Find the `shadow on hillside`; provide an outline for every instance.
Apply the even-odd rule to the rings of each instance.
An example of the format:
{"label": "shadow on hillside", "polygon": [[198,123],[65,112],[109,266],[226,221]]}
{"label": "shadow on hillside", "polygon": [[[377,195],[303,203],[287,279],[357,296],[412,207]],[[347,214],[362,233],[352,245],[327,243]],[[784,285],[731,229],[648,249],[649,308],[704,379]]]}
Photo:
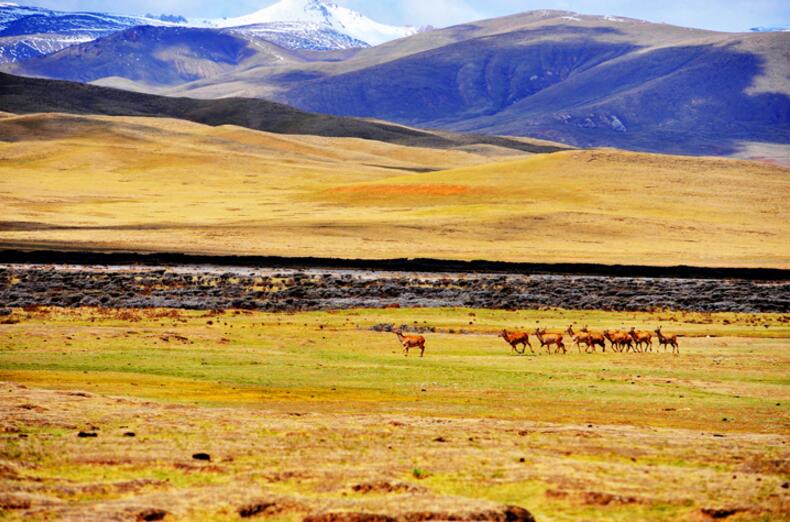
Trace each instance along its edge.
{"label": "shadow on hillside", "polygon": [[[292,104],[305,109],[332,114],[385,119],[410,125],[487,134],[532,136],[582,146],[612,146],[626,149],[694,155],[728,155],[737,152],[742,140],[784,144],[790,143],[790,97],[780,93],[745,93],[765,71],[764,57],[739,50],[733,44],[725,47],[710,45],[666,48],[640,53],[637,45],[605,41],[606,34],[620,34],[614,29],[555,26],[462,42],[359,71],[294,85],[286,96]],[[586,34],[591,38],[572,38]]]}
{"label": "shadow on hillside", "polygon": [[[498,127],[495,121],[491,132],[507,131],[564,141],[579,146],[615,146],[628,149],[696,155],[701,154],[729,155],[738,152],[741,141],[755,141],[780,144],[790,144],[790,96],[777,92],[747,93],[766,72],[764,57],[741,51],[732,46],[696,46],[656,50],[613,64],[606,65],[522,102],[501,116],[521,119],[516,126],[513,121]],[[610,123],[615,115],[625,128],[618,129]]]}

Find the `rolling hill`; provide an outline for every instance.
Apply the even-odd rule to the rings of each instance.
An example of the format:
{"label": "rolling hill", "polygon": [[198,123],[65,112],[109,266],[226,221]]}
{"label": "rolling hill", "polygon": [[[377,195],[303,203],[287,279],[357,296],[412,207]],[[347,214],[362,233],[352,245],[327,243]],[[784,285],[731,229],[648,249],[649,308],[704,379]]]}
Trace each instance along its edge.
{"label": "rolling hill", "polygon": [[0,226],[0,247],[368,258],[428,257],[465,260],[535,261],[790,268],[786,196],[790,188],[789,170],[753,162],[703,158],[688,158],[613,151],[570,151],[533,155],[510,150],[510,156],[488,154],[490,149],[405,147],[371,140],[270,134],[232,126],[213,127],[173,119],[41,114],[0,118],[0,205],[5,209]]}
{"label": "rolling hill", "polygon": [[258,99],[234,99],[206,100],[166,97],[69,82],[20,77],[0,73],[0,111],[17,114],[48,112],[99,115],[170,117],[211,125],[233,125],[276,133],[358,138],[412,146],[440,148],[487,148],[494,154],[518,152],[542,153],[563,150],[564,146],[535,140],[427,131],[381,122],[308,113],[280,104]]}

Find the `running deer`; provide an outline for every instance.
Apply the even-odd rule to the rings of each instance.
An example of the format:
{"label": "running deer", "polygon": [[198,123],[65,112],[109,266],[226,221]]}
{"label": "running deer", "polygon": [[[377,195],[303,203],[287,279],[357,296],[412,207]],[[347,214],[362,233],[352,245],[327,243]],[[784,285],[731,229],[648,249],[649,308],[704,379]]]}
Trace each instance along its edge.
{"label": "running deer", "polygon": [[409,336],[403,335],[402,330],[398,329],[393,331],[397,336],[403,348],[404,355],[408,357],[410,348],[420,348],[420,357],[424,357],[425,347],[425,338],[422,336]]}
{"label": "running deer", "polygon": [[674,334],[665,336],[661,331],[661,325],[655,331],[656,334],[659,340],[659,345],[664,347],[665,352],[668,344],[673,347],[672,353],[679,355],[679,347],[677,337],[678,336]]}
{"label": "running deer", "polygon": [[545,329],[536,328],[535,335],[541,344],[541,347],[546,347],[550,355],[551,351],[551,346],[556,344],[555,353],[558,353],[561,348],[564,353],[568,353],[563,342],[563,338],[562,334],[547,334]]}
{"label": "running deer", "polygon": [[644,351],[652,351],[652,336],[650,332],[644,331],[637,331],[633,326],[627,334],[633,339],[636,344],[637,348],[641,351],[644,344]]}
{"label": "running deer", "polygon": [[589,333],[584,332],[576,333],[573,330],[573,325],[568,325],[570,326],[566,329],[566,333],[571,337],[575,344],[580,354],[581,352],[581,345],[584,344],[585,346],[585,352],[589,354],[591,346],[594,352],[594,347],[592,344]]}
{"label": "running deer", "polygon": [[[529,346],[533,354],[535,353],[529,340],[529,336],[528,332],[516,331],[509,332],[505,329],[498,335],[503,338],[512,348],[517,354],[524,354],[527,346]],[[522,350],[519,352],[517,348],[519,344],[523,344]]]}
{"label": "running deer", "polygon": [[580,331],[589,334],[589,339],[592,344],[594,350],[596,345],[601,347],[603,353],[606,348],[605,338],[602,334],[591,332],[586,324]]}
{"label": "running deer", "polygon": [[611,344],[612,350],[619,352],[623,352],[624,348],[627,351],[633,349],[633,339],[626,333],[618,331],[614,331],[604,330],[603,335]]}

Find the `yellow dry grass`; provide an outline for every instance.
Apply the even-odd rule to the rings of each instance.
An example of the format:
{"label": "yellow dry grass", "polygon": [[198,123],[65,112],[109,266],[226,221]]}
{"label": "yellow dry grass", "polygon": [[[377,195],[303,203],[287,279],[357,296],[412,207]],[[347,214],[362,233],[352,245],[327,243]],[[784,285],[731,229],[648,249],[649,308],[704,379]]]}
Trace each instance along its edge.
{"label": "yellow dry grass", "polygon": [[398,146],[365,140],[276,135],[232,127],[211,127],[175,120],[140,118],[80,117],[53,114],[0,118],[0,241],[2,245],[205,253],[369,258],[420,257],[545,262],[581,262],[674,265],[790,267],[787,200],[790,193],[790,177],[786,168],[751,162],[705,158],[686,158],[605,150],[565,152],[532,156],[488,147],[475,150],[440,150]]}
{"label": "yellow dry grass", "polygon": [[[790,388],[786,370],[790,361],[788,316],[779,314],[613,313],[560,310],[378,309],[282,314],[235,311],[130,310],[38,308],[14,311],[15,324],[0,324],[0,518],[11,520],[134,521],[152,509],[168,511],[168,521],[236,521],[246,505],[270,506],[260,520],[303,520],[306,515],[346,512],[386,515],[397,520],[504,520],[502,504],[524,506],[540,521],[707,521],[731,512],[730,521],[790,521],[788,482],[790,471]],[[645,327],[661,320],[682,337],[680,357],[662,350],[646,353],[578,353],[516,356],[496,333],[503,326],[590,324],[600,327],[625,322]],[[438,328],[426,335],[428,346],[425,358],[403,357],[394,335],[369,329],[383,320]],[[500,517],[470,516],[499,508]],[[197,452],[210,454],[211,463],[192,458]]]}

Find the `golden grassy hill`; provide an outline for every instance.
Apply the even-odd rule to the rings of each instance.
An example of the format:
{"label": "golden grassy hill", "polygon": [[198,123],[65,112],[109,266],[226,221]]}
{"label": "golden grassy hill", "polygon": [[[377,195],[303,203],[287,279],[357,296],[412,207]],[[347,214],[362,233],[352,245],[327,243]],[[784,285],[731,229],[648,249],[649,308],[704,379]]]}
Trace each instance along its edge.
{"label": "golden grassy hill", "polygon": [[422,257],[548,262],[584,262],[671,265],[790,267],[789,221],[790,170],[780,167],[745,161],[676,157],[603,150],[512,156],[513,151],[488,147],[471,150],[440,150],[405,147],[358,139],[276,135],[234,127],[210,127],[178,120],[41,114],[0,118],[0,245],[10,246],[363,258]]}

